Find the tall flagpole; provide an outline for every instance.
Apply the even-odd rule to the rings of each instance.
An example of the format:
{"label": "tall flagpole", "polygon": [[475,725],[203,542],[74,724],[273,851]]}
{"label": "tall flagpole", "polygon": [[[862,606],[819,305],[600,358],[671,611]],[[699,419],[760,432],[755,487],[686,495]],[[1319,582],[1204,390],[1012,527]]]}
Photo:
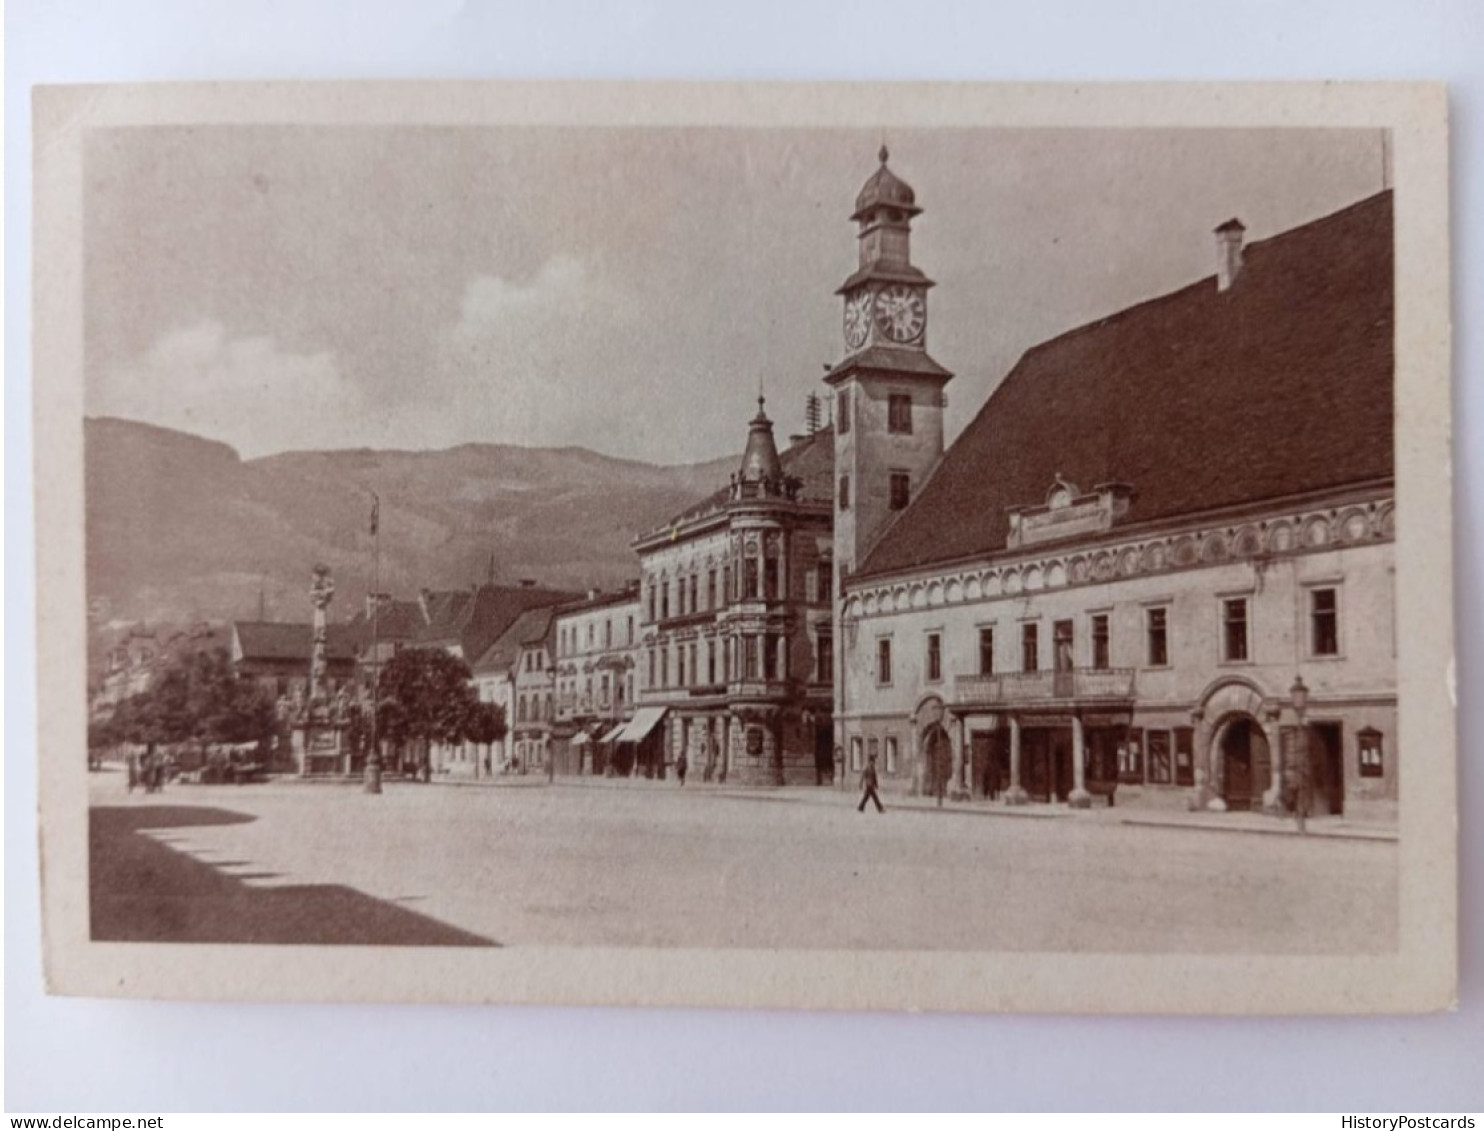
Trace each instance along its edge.
{"label": "tall flagpole", "polygon": [[370,748],[365,770],[364,792],[379,795],[382,791],[382,770],[379,746],[378,717],[380,665],[379,646],[379,617],[380,595],[379,558],[379,496],[372,491],[373,503],[370,524],[370,530],[373,540],[373,582],[371,608],[372,646],[371,650],[373,679],[372,683],[370,729]]}

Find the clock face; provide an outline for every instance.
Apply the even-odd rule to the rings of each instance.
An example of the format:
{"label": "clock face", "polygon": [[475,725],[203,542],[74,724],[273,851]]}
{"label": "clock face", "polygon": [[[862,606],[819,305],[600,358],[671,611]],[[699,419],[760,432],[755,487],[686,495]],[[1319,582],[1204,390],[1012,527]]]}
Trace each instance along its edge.
{"label": "clock face", "polygon": [[875,318],[879,331],[892,341],[905,343],[915,341],[923,335],[926,322],[926,305],[921,291],[902,284],[895,284],[877,292],[875,302]]}
{"label": "clock face", "polygon": [[848,297],[845,302],[844,321],[844,332],[847,345],[852,351],[863,345],[869,332],[873,299],[872,293],[868,290],[862,290]]}

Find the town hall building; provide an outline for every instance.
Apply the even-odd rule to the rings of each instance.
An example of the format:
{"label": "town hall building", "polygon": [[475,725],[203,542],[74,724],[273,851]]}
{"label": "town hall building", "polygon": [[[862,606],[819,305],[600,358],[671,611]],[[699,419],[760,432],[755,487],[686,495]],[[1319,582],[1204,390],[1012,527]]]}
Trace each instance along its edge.
{"label": "town hall building", "polygon": [[943,450],[943,392],[952,375],[927,354],[929,280],[910,260],[910,225],[920,213],[913,190],[886,166],[886,150],[855,204],[860,263],[842,286],[846,356],[825,378],[835,393],[833,504],[836,559],[834,741],[855,772],[874,754],[885,788],[1080,806],[1108,803],[1286,811],[1300,770],[1311,812],[1395,818],[1398,761],[1394,603],[1393,296],[1391,192],[1250,245],[1237,219],[1215,229],[1215,273],[1027,350],[951,448]]}

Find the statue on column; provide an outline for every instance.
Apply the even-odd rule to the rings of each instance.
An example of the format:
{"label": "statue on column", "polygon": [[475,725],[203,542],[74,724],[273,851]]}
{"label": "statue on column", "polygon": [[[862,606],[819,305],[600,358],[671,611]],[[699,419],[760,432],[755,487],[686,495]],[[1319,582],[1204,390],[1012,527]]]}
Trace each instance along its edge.
{"label": "statue on column", "polygon": [[326,699],[328,669],[327,646],[327,610],[336,589],[328,566],[321,563],[314,567],[310,596],[313,610],[313,634],[310,670],[310,691],[309,696],[311,704],[321,703]]}

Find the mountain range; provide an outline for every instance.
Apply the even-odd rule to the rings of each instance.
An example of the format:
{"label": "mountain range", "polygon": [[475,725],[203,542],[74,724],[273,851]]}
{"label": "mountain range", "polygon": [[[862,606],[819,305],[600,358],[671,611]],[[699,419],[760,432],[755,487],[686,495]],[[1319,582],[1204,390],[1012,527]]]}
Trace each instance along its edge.
{"label": "mountain range", "polygon": [[[380,589],[406,597],[423,588],[455,588],[490,580],[508,583],[530,577],[563,589],[612,588],[639,574],[630,540],[724,485],[738,457],[690,465],[664,466],[608,457],[583,448],[535,448],[479,443],[432,451],[299,451],[243,460],[231,446],[179,431],[116,418],[96,417],[85,420],[87,580],[91,612],[96,620],[190,620],[262,617],[277,620],[308,620],[311,571],[321,561],[332,569],[340,598],[331,608],[333,619],[347,619],[372,587],[378,541]],[[373,494],[379,497],[379,540],[369,533]]]}

